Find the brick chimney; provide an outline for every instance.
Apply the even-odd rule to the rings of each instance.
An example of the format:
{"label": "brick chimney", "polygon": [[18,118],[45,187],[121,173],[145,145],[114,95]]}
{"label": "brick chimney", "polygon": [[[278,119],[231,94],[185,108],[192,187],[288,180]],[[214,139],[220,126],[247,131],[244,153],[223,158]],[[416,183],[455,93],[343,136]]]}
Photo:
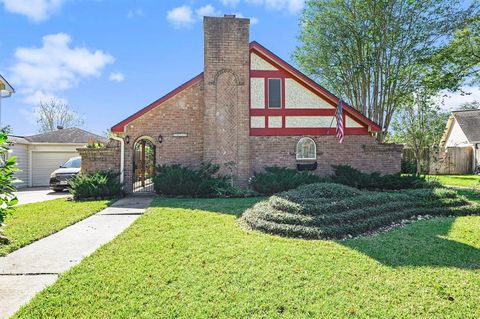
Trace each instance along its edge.
{"label": "brick chimney", "polygon": [[204,98],[205,104],[204,127],[204,159],[222,165],[221,173],[228,174],[232,173],[237,176],[237,185],[246,185],[250,174],[249,132],[249,19],[237,18],[233,15],[226,15],[222,17],[204,17]]}

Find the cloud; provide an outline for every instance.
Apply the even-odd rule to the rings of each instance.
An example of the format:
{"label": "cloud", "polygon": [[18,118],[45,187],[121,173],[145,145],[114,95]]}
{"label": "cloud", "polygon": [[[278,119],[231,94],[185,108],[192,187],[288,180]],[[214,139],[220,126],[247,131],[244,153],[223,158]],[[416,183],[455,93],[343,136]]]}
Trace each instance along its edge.
{"label": "cloud", "polygon": [[23,109],[19,109],[18,112],[28,124],[32,125],[36,125],[37,124],[36,119],[36,115],[33,109],[27,109],[21,108]]}
{"label": "cloud", "polygon": [[40,22],[46,20],[53,14],[58,12],[61,8],[65,1],[66,0],[0,0],[0,3],[3,3],[6,11],[13,13],[21,14],[28,17],[30,19],[35,22]]}
{"label": "cloud", "polygon": [[54,95],[55,93],[69,89],[77,85],[82,78],[94,77],[98,77],[105,66],[114,62],[114,58],[111,55],[100,50],[90,50],[84,47],[74,47],[70,46],[71,39],[69,35],[64,33],[45,35],[42,40],[43,43],[41,47],[18,48],[14,55],[16,61],[10,69],[12,82],[17,84],[19,93],[25,94],[25,101],[28,103],[36,104],[42,96]]}
{"label": "cloud", "polygon": [[142,8],[136,8],[138,9],[130,10],[128,11],[127,16],[128,18],[132,18],[144,16],[144,12]]}
{"label": "cloud", "polygon": [[[268,10],[281,11],[286,11],[292,14],[296,14],[300,12],[304,8],[305,0],[244,0],[245,3],[252,5],[261,6],[265,6]],[[239,4],[240,0],[221,0],[221,3],[225,6],[230,7],[234,7]]]}
{"label": "cloud", "polygon": [[203,6],[196,10],[197,15],[200,19],[201,18],[205,16],[219,16],[220,14],[220,12],[215,9],[211,4],[210,4]]}
{"label": "cloud", "polygon": [[110,81],[123,82],[125,78],[123,74],[124,73],[118,72],[112,72],[111,74],[110,72],[109,79]]}
{"label": "cloud", "polygon": [[191,7],[186,5],[185,5],[178,7],[174,8],[167,13],[167,20],[176,28],[182,28],[191,26],[195,21]]}
{"label": "cloud", "polygon": [[[444,102],[443,108],[446,110],[453,110],[458,109],[459,106],[465,103],[477,101],[480,101],[480,87],[464,86],[460,91],[452,93],[448,93],[444,92],[443,102]],[[462,93],[462,91],[466,93]]]}

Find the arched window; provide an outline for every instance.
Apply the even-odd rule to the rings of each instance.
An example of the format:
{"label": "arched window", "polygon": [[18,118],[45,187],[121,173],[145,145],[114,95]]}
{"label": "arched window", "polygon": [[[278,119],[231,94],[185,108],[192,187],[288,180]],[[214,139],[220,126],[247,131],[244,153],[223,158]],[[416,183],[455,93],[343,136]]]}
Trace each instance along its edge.
{"label": "arched window", "polygon": [[298,142],[296,148],[296,159],[299,160],[316,160],[316,145],[313,139],[312,139],[308,137],[302,137]]}

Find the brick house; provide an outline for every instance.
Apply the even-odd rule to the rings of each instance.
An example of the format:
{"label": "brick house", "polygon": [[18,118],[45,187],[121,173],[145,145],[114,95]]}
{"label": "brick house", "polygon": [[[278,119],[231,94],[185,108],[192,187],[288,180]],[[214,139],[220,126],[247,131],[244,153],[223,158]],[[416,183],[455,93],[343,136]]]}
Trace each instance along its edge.
{"label": "brick house", "polygon": [[365,171],[391,173],[400,171],[401,145],[379,144],[371,134],[382,130],[379,126],[348,105],[344,104],[343,118],[345,130],[345,141],[341,145],[335,135],[336,122],[335,117],[338,98],[281,59],[257,42],[249,42],[249,19],[227,17],[204,17],[204,72],[112,127],[111,131],[116,135],[105,149],[91,150],[81,150],[83,171],[89,172],[101,169],[113,169],[123,172],[126,191],[147,191],[156,164],[174,163],[195,166],[206,160],[221,164],[223,173],[234,174],[239,185],[245,185],[251,175],[267,166],[277,165],[303,169],[310,169],[321,176],[330,173],[332,164],[348,164]]}

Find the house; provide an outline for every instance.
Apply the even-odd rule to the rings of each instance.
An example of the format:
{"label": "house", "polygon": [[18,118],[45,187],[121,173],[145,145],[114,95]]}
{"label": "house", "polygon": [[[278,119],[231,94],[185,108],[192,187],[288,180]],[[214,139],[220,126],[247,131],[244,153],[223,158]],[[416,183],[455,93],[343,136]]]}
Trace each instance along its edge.
{"label": "house", "polygon": [[116,135],[105,149],[91,150],[80,150],[82,157],[82,170],[87,173],[107,169],[115,169],[120,171],[127,192],[145,191],[152,190],[151,181],[155,165],[170,163],[197,166],[204,160],[222,165],[222,172],[235,176],[237,185],[246,185],[253,172],[260,171],[267,166],[278,165],[301,169],[310,169],[321,175],[330,174],[333,164],[348,164],[365,171],[378,171],[384,173],[400,172],[402,146],[378,143],[371,133],[380,132],[381,127],[348,105],[344,104],[343,121],[346,136],[342,145],[335,136],[336,122],[335,116],[339,99],[257,42],[249,42],[249,19],[237,18],[233,14],[223,17],[204,17],[204,71],[164,96],[113,126],[110,130]]}
{"label": "house", "polygon": [[476,171],[480,165],[480,110],[465,110],[461,111],[453,111],[447,122],[446,129],[441,141],[440,145],[445,151],[449,148],[463,148],[468,149],[468,153],[472,153],[470,162],[472,167],[471,171]]}
{"label": "house", "polygon": [[77,149],[85,146],[90,141],[101,141],[106,142],[105,138],[78,128],[67,128],[50,132],[28,136],[17,136],[9,135],[8,140],[12,145],[8,154],[9,157],[16,156],[18,172],[15,172],[15,179],[14,184],[17,188],[41,186],[48,186],[49,182],[50,174],[71,157],[79,156]]}

